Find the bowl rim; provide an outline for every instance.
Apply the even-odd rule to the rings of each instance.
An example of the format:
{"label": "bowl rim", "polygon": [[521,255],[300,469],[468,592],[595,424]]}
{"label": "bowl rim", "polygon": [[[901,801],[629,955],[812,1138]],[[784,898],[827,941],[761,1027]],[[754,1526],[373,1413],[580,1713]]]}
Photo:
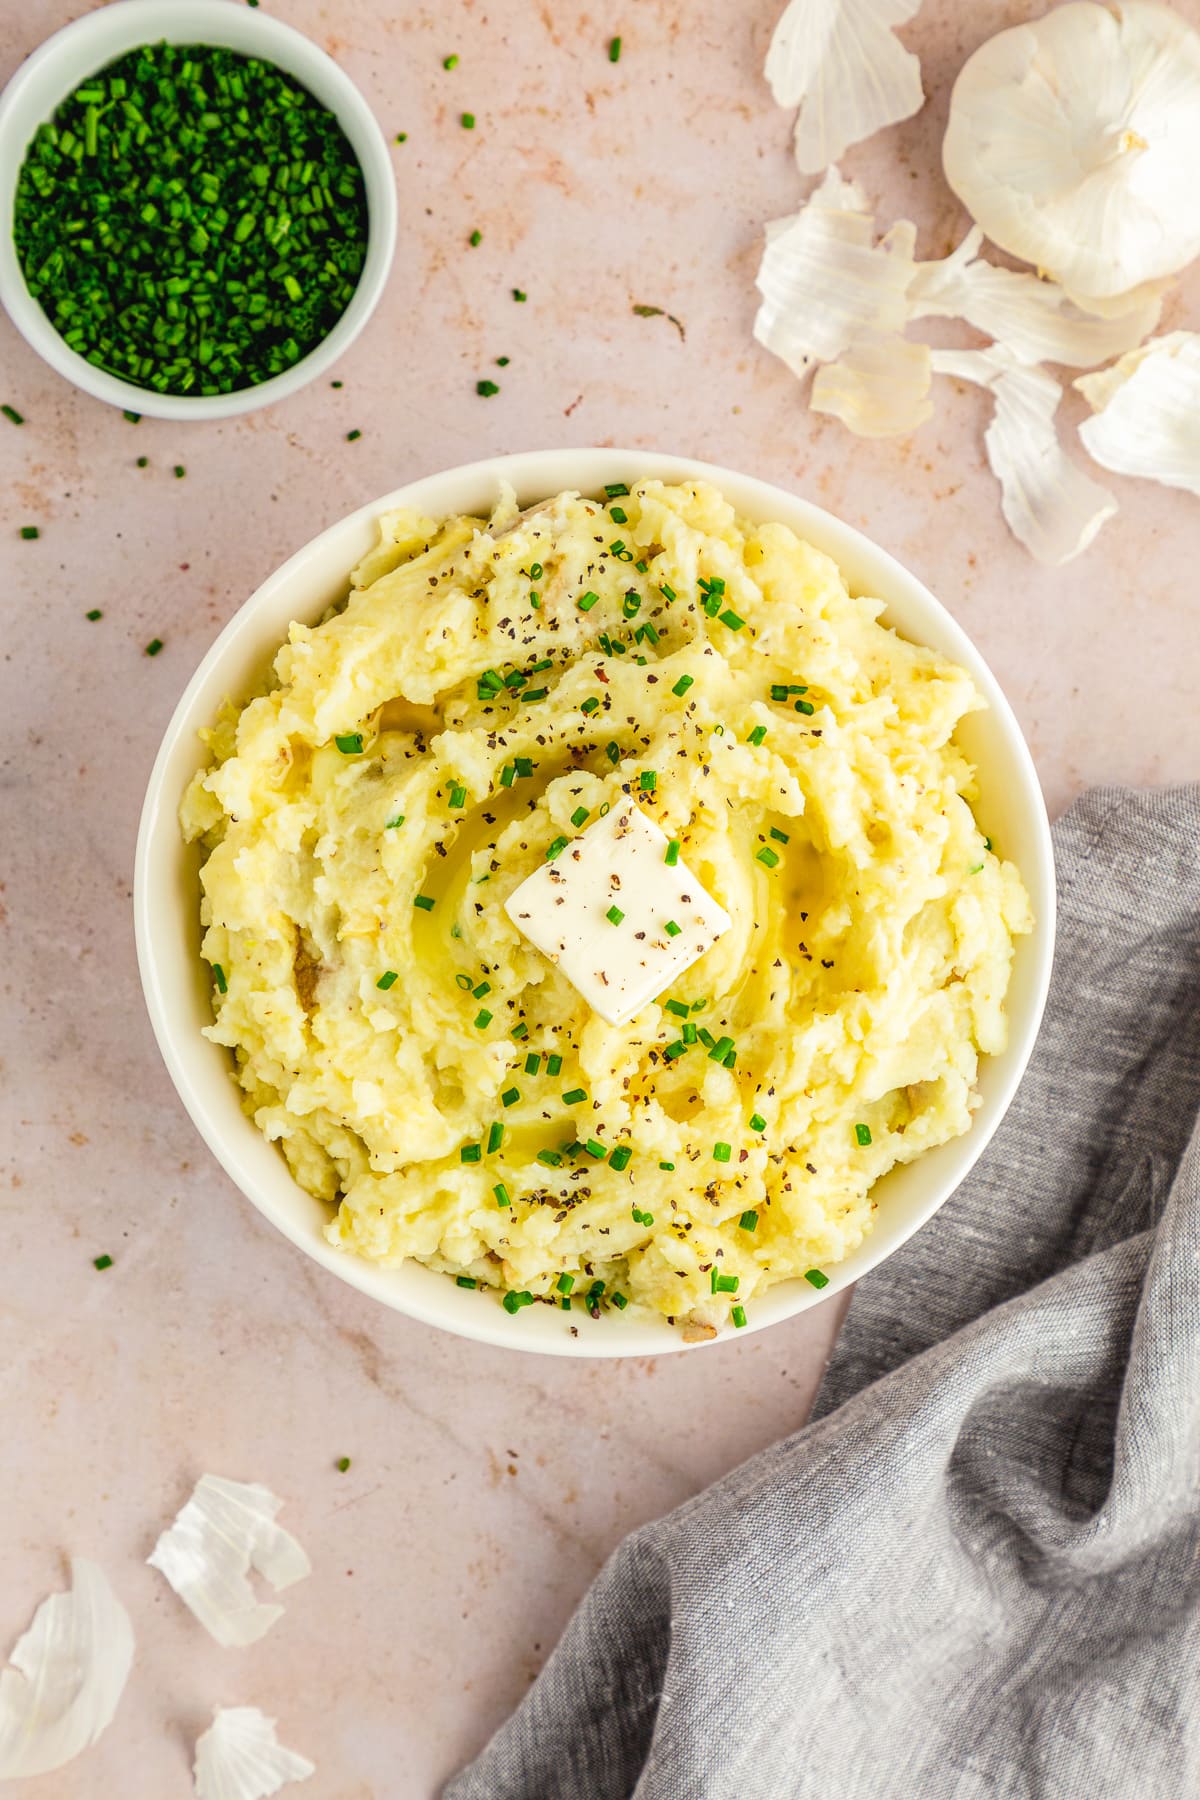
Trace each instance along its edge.
{"label": "bowl rim", "polygon": [[[15,125],[30,89],[60,63],[72,65],[85,47],[93,73],[139,43],[195,40],[228,47],[275,64],[307,88],[338,120],[361,167],[367,199],[366,255],[354,294],[330,331],[292,367],[259,384],[221,395],[162,395],[97,367],[68,347],[28,287],[11,237],[15,192],[28,141],[15,147],[0,185],[0,301],[19,334],[47,365],[93,399],[146,416],[183,421],[215,420],[242,415],[285,399],[329,370],[362,332],[382,296],[394,255],[397,227],[397,200],[393,168],[381,128],[362,91],[333,58],[307,35],[266,13],[223,0],[114,0],[64,25],[40,43],[17,68],[0,95],[0,147]],[[60,100],[85,76],[64,74]],[[56,101],[38,108],[39,123],[52,111]]]}
{"label": "bowl rim", "polygon": [[[1033,1052],[1046,1002],[1055,942],[1055,879],[1049,822],[1033,759],[1010,706],[977,647],[924,583],[881,546],[825,509],[770,482],[678,453],[604,447],[526,451],[485,458],[417,478],[333,522],[271,573],[232,615],[195,668],[166,727],[149,779],[139,823],[134,868],[134,930],[141,983],[155,1037],[179,1097],[204,1141],[240,1192],[300,1250],[347,1284],[413,1319],[489,1345],[566,1356],[603,1357],[660,1355],[736,1341],[836,1296],[889,1256],[946,1203],[980,1157],[1007,1112]],[[830,1270],[827,1286],[818,1292],[793,1279],[765,1290],[745,1328],[692,1344],[662,1319],[629,1312],[585,1325],[578,1337],[541,1330],[546,1307],[527,1308],[512,1318],[486,1296],[456,1289],[448,1277],[420,1269],[436,1286],[400,1294],[390,1284],[419,1264],[390,1270],[336,1248],[306,1229],[278,1197],[281,1190],[304,1196],[277,1150],[279,1177],[260,1184],[200,1094],[185,1057],[188,1047],[198,1059],[227,1052],[179,1026],[165,1002],[159,958],[181,957],[179,919],[160,917],[152,901],[160,844],[178,868],[184,849],[178,826],[179,786],[168,792],[172,763],[181,741],[209,719],[211,708],[197,714],[198,701],[233,650],[253,634],[255,621],[322,549],[375,523],[387,509],[408,505],[438,511],[425,489],[488,483],[493,497],[502,480],[525,492],[597,491],[606,479],[700,479],[754,494],[753,517],[777,517],[838,560],[864,558],[887,579],[854,589],[931,611],[937,648],[967,669],[997,720],[1021,791],[1019,810],[1029,823],[1033,860],[1020,869],[1035,906],[1035,928],[1015,946],[1025,965],[1026,1008],[1023,1017],[1008,1016],[1007,1075],[967,1132],[939,1149],[955,1152],[953,1173],[930,1185],[930,1195],[897,1230],[874,1230],[851,1256]],[[259,647],[263,659],[283,640],[274,631]],[[265,1141],[249,1119],[243,1143]],[[586,480],[572,478],[582,466]]]}

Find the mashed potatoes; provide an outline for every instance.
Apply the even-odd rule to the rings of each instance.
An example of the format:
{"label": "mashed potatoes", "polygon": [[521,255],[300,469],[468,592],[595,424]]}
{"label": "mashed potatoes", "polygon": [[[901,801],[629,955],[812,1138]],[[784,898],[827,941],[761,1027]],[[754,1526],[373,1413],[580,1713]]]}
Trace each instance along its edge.
{"label": "mashed potatoes", "polygon": [[[966,672],[877,624],[880,602],[850,597],[835,564],[780,525],[745,522],[711,486],[646,483],[599,501],[565,493],[521,515],[506,496],[492,520],[389,514],[344,606],[315,628],[294,624],[268,691],[222,716],[182,809],[186,837],[203,840],[204,952],[215,973],[213,1040],[233,1050],[248,1109],[307,1190],[331,1203],[330,1238],[351,1253],[390,1264],[410,1258],[504,1292],[506,1304],[642,1305],[705,1331],[743,1314],[763,1287],[837,1264],[871,1230],[877,1177],[969,1128],[979,1053],[1001,1048],[1013,935],[1031,927],[1019,874],[995,855],[971,815],[972,770],[952,739],[961,716],[982,704]],[[626,1026],[610,1028],[506,917],[503,902],[555,844],[631,791],[734,921],[707,954]]]}

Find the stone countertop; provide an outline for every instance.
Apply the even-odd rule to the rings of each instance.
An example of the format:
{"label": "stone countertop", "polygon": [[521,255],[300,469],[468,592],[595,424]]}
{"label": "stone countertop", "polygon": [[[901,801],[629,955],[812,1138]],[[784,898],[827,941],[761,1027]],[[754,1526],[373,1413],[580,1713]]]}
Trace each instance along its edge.
{"label": "stone countertop", "polygon": [[[618,443],[682,450],[796,487],[868,531],[929,582],[983,649],[1018,711],[1055,812],[1087,782],[1165,782],[1197,770],[1195,565],[1200,546],[1194,500],[1113,478],[1122,509],[1088,554],[1062,571],[1040,570],[1006,533],[982,451],[985,396],[940,384],[936,417],[909,441],[862,442],[809,412],[795,381],[751,341],[760,228],[805,193],[759,71],[779,0],[575,9],[508,0],[397,7],[380,0],[280,0],[273,10],[323,43],[364,87],[395,150],[401,239],[385,301],[336,374],[275,409],[222,425],[131,424],[50,374],[0,318],[3,395],[28,421],[0,432],[4,589],[4,1221],[8,1274],[0,1340],[8,1460],[0,1497],[0,1639],[7,1650],[74,1550],[102,1563],[135,1619],[139,1659],[115,1723],[71,1769],[20,1788],[27,1800],[168,1800],[189,1794],[190,1744],[214,1704],[257,1704],[279,1719],[281,1739],[318,1762],[311,1800],[420,1800],[479,1746],[526,1689],[585,1586],[618,1539],[803,1421],[839,1315],[835,1303],[752,1339],[661,1361],[574,1363],[507,1354],[425,1331],[318,1273],[239,1198],[197,1138],[160,1063],[140,999],[129,914],[139,803],[159,737],[194,664],[241,600],[301,542],[363,501],[432,468],[533,445]],[[204,1469],[269,1483],[316,1566],[266,1640],[244,1652],[219,1650],[143,1560]],[[930,102],[922,115],[845,158],[887,221],[908,210],[925,256],[945,253],[965,226],[939,175],[937,152],[952,75],[981,38],[1032,11],[1018,0],[932,0],[904,36],[921,53]],[[81,6],[42,0],[0,21],[0,74]],[[1188,319],[1186,287],[1168,301],[1164,330]],[[474,382],[491,373],[502,392],[481,400]]]}

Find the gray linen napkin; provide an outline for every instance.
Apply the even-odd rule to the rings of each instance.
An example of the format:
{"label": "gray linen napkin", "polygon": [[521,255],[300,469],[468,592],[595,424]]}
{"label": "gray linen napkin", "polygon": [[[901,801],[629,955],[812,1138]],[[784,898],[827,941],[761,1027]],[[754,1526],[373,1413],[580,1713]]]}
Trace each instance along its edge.
{"label": "gray linen napkin", "polygon": [[1006,1121],[970,1178],[931,1224],[859,1287],[810,1424],[662,1520],[635,1532],[609,1560],[524,1703],[472,1767],[449,1783],[444,1800],[789,1800],[1183,1800],[1200,1792],[1200,786],[1153,792],[1092,791],[1055,827],[1061,930],[1048,1015],[1032,1065]]}

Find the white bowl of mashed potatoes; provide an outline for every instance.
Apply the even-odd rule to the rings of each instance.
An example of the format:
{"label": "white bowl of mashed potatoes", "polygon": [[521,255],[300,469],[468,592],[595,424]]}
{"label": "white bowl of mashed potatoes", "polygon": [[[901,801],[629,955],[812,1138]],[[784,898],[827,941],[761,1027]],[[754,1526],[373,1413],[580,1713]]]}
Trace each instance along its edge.
{"label": "white bowl of mashed potatoes", "polygon": [[[602,449],[521,453],[434,475],[361,508],[300,550],[245,603],[209,651],[180,701],[151,776],[138,842],[134,901],[140,966],[150,1014],[169,1071],[199,1131],[237,1186],[291,1240],[329,1271],[403,1313],[470,1337],[553,1354],[642,1355],[735,1339],[832,1296],[880,1262],[942,1206],[996,1131],[1029,1058],[1047,991],[1054,936],[1053,860],[1044,805],[1030,756],[1008,704],[974,646],[920,582],[858,532],[784,489],[683,457]],[[548,869],[582,922],[584,976],[535,931],[521,885]],[[633,807],[644,861],[600,897],[604,833]],[[624,1013],[594,988],[619,967],[634,981]],[[689,960],[677,952],[694,901],[709,921]],[[640,966],[626,936],[642,920]]]}

